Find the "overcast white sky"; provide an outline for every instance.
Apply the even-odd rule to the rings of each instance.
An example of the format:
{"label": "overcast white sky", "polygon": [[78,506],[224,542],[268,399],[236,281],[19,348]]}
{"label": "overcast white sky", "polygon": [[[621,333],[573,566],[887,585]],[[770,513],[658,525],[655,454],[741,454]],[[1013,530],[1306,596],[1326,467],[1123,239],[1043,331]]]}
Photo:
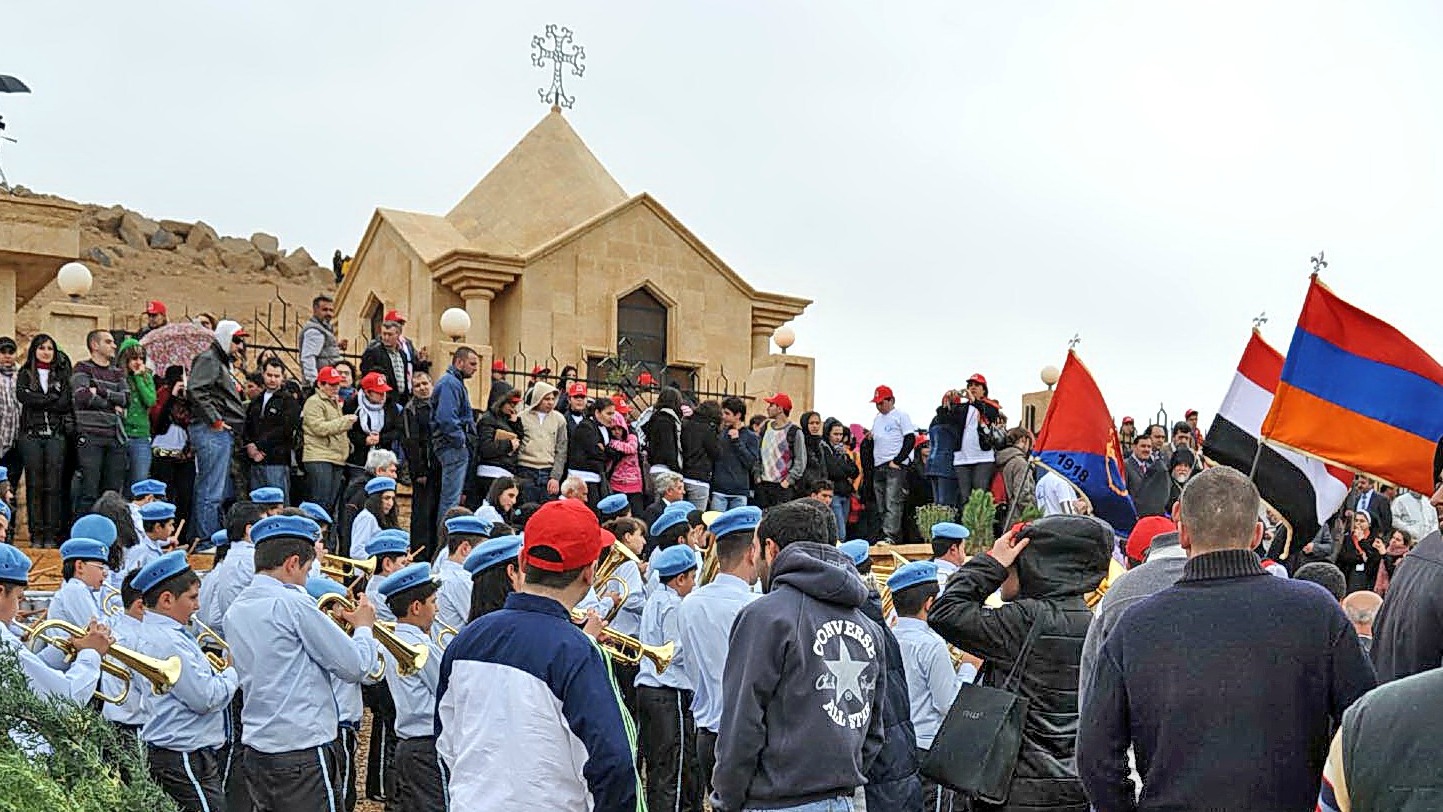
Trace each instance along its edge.
{"label": "overcast white sky", "polygon": [[1345,298],[1388,319],[1438,356],[1433,308],[1443,288],[1439,257],[1443,7],[1429,3],[931,2],[531,3],[251,2],[241,3],[18,3],[7,10],[1,72],[24,78],[34,95],[0,97],[0,110],[20,144],[3,148],[10,181],[92,203],[118,202],[151,215],[206,220],[225,233],[271,232],[325,260],[337,246],[352,253],[376,205],[444,214],[546,111],[535,93],[550,73],[531,66],[529,40],[551,21],[571,26],[587,52],[585,78],[569,83],[579,102],[568,118],[628,192],[650,191],[756,287],[812,297],[794,352],[817,356],[817,394],[824,413],[867,419],[871,386],[885,381],[897,390],[901,407],[922,423],[942,391],[980,370],[1015,419],[1043,364],[1060,364],[1074,332],[1115,416],[1200,408],[1209,418],[1225,391],[1254,315],[1267,310],[1266,338],[1285,351],[1306,287],[1309,255],[1327,250],[1326,280]]}

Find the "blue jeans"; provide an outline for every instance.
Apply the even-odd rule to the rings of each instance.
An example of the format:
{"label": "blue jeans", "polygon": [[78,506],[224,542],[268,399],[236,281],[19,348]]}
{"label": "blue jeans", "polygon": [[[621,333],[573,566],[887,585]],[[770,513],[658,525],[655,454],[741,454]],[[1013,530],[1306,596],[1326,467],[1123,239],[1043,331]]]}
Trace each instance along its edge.
{"label": "blue jeans", "polygon": [[927,478],[932,490],[933,503],[954,507],[959,507],[959,490],[958,481],[954,478],[943,477],[929,474]]}
{"label": "blue jeans", "polygon": [[[290,469],[288,465],[270,464],[252,464],[250,468],[249,485],[252,490],[264,487],[277,487],[283,491],[285,504],[289,504]],[[329,513],[333,506],[324,505]]]}
{"label": "blue jeans", "polygon": [[774,808],[769,808],[767,812],[852,812],[856,808],[852,797],[841,797],[816,801],[794,806]]}
{"label": "blue jeans", "polygon": [[149,478],[152,459],[152,453],[151,438],[126,438],[126,452],[129,463],[129,482],[132,484]]}
{"label": "blue jeans", "polygon": [[343,516],[339,507],[342,484],[345,476],[343,464],[320,461],[303,462],[308,498],[325,509],[334,521],[326,538],[327,547],[334,552],[338,551],[337,532],[343,521]]}
{"label": "blue jeans", "polygon": [[747,496],[735,496],[712,491],[710,495],[710,510],[724,512],[736,508],[747,506]]}
{"label": "blue jeans", "polygon": [[551,470],[517,466],[516,477],[520,490],[522,504],[533,502],[539,504],[555,498],[547,493],[547,485],[551,478]]}
{"label": "blue jeans", "polygon": [[441,477],[437,508],[438,523],[449,509],[459,504],[470,458],[469,451],[463,443],[460,447],[436,445],[433,456],[441,472]]}
{"label": "blue jeans", "polygon": [[833,495],[831,502],[831,508],[837,523],[837,532],[840,540],[847,541],[847,519],[850,513],[850,496],[841,496]]}
{"label": "blue jeans", "polygon": [[692,480],[684,480],[685,499],[690,502],[699,510],[706,510],[709,504],[710,485]]}
{"label": "blue jeans", "polygon": [[224,499],[235,441],[232,432],[224,429],[217,430],[206,424],[192,423],[188,430],[190,441],[195,454],[196,472],[194,491],[194,514],[192,523],[199,538],[207,539],[222,527],[221,506]]}

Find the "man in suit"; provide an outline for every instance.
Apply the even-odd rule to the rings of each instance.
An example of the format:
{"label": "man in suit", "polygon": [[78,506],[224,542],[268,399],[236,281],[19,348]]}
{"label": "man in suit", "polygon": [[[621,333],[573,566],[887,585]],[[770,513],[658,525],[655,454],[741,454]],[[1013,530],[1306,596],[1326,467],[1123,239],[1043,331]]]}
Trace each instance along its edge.
{"label": "man in suit", "polygon": [[1359,511],[1367,512],[1371,519],[1371,527],[1375,529],[1377,537],[1386,540],[1392,532],[1392,514],[1390,500],[1377,490],[1376,484],[1370,477],[1360,476],[1357,483],[1357,489],[1351,493],[1345,503],[1345,517],[1351,525],[1352,514]]}
{"label": "man in suit", "polygon": [[1168,505],[1170,475],[1166,461],[1154,456],[1153,440],[1149,433],[1139,435],[1134,439],[1132,453],[1124,461],[1128,491],[1132,497],[1139,517],[1165,515]]}

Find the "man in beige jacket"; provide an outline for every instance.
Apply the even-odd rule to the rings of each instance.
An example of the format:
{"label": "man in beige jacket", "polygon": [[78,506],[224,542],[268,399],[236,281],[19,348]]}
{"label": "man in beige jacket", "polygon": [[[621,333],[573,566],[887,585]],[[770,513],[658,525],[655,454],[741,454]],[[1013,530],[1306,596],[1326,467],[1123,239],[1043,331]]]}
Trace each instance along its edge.
{"label": "man in beige jacket", "polygon": [[520,486],[522,503],[539,503],[556,498],[565,475],[568,454],[568,428],[565,416],[555,410],[559,390],[544,381],[538,381],[526,392],[520,417],[524,430],[524,437],[518,451],[517,481]]}

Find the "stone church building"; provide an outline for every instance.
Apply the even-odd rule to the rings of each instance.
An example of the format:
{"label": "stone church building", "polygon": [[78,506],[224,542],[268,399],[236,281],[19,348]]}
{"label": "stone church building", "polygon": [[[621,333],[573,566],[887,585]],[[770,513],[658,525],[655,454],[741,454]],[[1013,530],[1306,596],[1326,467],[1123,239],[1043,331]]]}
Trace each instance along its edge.
{"label": "stone church building", "polygon": [[395,307],[407,316],[406,334],[442,364],[456,344],[440,332],[439,317],[446,308],[463,307],[470,317],[470,330],[458,339],[481,353],[484,371],[474,383],[473,398],[479,394],[492,360],[535,359],[575,365],[592,381],[616,380],[615,357],[631,378],[647,370],[655,377],[701,393],[724,388],[743,395],[760,411],[760,398],[782,390],[791,395],[799,412],[813,402],[813,358],[773,352],[772,332],[802,313],[810,300],[756,290],[647,192],[631,196],[612,178],[556,107],[552,109],[448,214],[435,215],[380,208],[372,217],[337,296],[337,334],[374,336],[384,311]]}

